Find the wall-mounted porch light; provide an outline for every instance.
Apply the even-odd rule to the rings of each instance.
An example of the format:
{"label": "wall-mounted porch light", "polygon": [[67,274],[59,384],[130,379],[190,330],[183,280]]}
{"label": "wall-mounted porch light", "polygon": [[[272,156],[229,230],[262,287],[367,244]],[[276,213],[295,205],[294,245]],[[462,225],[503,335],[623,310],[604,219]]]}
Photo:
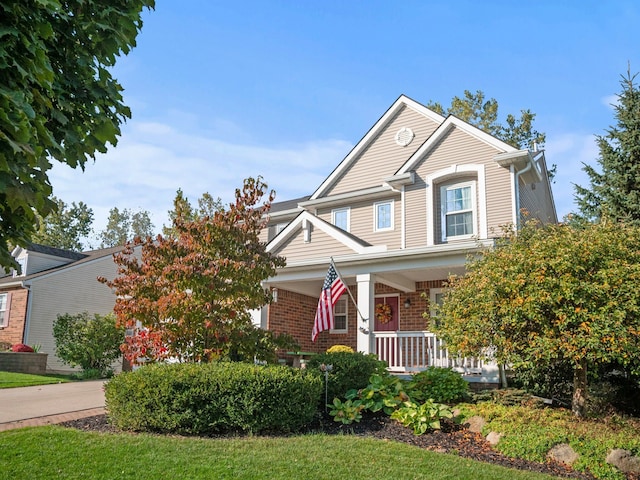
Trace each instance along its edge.
{"label": "wall-mounted porch light", "polygon": [[410,299],[408,297],[404,302],[404,307],[408,309],[411,305]]}

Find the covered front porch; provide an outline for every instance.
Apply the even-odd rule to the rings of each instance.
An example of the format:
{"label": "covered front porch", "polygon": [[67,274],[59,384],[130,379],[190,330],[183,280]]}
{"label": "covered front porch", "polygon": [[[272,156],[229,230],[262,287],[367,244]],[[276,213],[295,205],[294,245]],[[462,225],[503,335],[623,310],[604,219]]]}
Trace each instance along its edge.
{"label": "covered front porch", "polygon": [[465,254],[458,249],[437,248],[438,255],[425,255],[425,250],[410,252],[405,250],[401,255],[388,254],[368,255],[366,260],[359,256],[334,257],[334,263],[349,292],[342,295],[340,328],[322,332],[314,343],[310,339],[318,300],[330,260],[299,263],[291,262],[265,285],[273,291],[275,300],[263,314],[262,326],[278,333],[286,332],[294,336],[300,344],[302,351],[322,353],[331,345],[344,344],[364,353],[373,353],[386,362],[390,371],[396,374],[413,374],[431,366],[453,368],[473,382],[498,383],[498,367],[475,359],[455,358],[450,356],[442,341],[429,331],[431,308],[439,299],[444,281],[453,273],[463,274]]}

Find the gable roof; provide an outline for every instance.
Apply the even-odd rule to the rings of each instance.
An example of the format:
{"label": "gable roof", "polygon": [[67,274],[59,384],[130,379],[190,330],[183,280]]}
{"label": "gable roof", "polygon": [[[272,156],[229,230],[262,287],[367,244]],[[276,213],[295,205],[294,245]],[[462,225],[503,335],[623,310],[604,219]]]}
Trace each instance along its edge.
{"label": "gable roof", "polygon": [[325,195],[340,177],[354,162],[376,137],[392,120],[403,108],[408,107],[434,122],[440,124],[445,121],[444,117],[433,111],[421,104],[404,95],[400,95],[399,97],[348,154],[310,197],[311,202]]}
{"label": "gable roof", "polygon": [[329,223],[307,211],[303,211],[269,242],[266,248],[267,252],[273,252],[286,243],[286,241],[299,231],[309,227],[307,225],[312,225],[355,252],[358,253],[378,252],[386,250],[386,246],[374,246],[351,234]]}
{"label": "gable roof", "polygon": [[398,171],[395,175],[401,175],[412,171],[427,153],[438,144],[439,141],[453,128],[457,128],[469,135],[498,150],[498,152],[518,152],[518,149],[474,126],[458,118],[453,115],[449,115],[423,144],[414,153]]}
{"label": "gable roof", "polygon": [[26,250],[40,253],[53,254],[48,252],[59,251],[74,255],[75,259],[68,263],[37,272],[26,276],[14,277],[13,276],[0,278],[0,287],[18,284],[42,277],[55,274],[68,269],[100,259],[111,256],[122,251],[124,247],[120,246],[88,251],[80,253],[36,244],[31,244]]}

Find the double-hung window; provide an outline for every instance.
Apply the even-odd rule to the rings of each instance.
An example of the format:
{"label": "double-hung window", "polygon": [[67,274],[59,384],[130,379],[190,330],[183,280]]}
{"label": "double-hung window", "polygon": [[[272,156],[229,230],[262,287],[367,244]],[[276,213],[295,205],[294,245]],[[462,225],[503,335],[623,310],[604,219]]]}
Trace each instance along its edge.
{"label": "double-hung window", "polygon": [[333,333],[347,333],[348,318],[347,309],[347,298],[343,297],[339,299],[334,306],[334,328],[330,331]]}
{"label": "double-hung window", "polygon": [[341,208],[332,210],[332,223],[337,227],[345,231],[349,232],[350,212],[350,208]]}
{"label": "double-hung window", "polygon": [[378,202],[374,204],[374,221],[375,231],[380,231],[389,230],[393,229],[393,201],[385,201],[383,202]]}
{"label": "double-hung window", "polygon": [[0,294],[0,327],[5,327],[8,325],[9,315],[9,293]]}
{"label": "double-hung window", "polygon": [[472,236],[476,233],[475,228],[476,221],[475,216],[475,199],[476,195],[475,186],[475,182],[467,182],[458,184],[443,186],[441,187],[442,225],[442,240],[467,238]]}

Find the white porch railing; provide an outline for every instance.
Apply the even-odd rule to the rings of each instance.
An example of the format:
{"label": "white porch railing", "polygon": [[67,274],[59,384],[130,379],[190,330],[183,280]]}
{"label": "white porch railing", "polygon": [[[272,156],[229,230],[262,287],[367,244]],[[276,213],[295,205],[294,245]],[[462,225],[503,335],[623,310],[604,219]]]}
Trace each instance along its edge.
{"label": "white porch railing", "polygon": [[465,375],[482,375],[483,362],[475,358],[460,358],[450,357],[443,341],[430,332],[422,331],[417,332],[374,332],[375,352],[380,359],[387,362],[389,371],[399,373],[412,373],[421,371],[431,366],[451,368]]}

